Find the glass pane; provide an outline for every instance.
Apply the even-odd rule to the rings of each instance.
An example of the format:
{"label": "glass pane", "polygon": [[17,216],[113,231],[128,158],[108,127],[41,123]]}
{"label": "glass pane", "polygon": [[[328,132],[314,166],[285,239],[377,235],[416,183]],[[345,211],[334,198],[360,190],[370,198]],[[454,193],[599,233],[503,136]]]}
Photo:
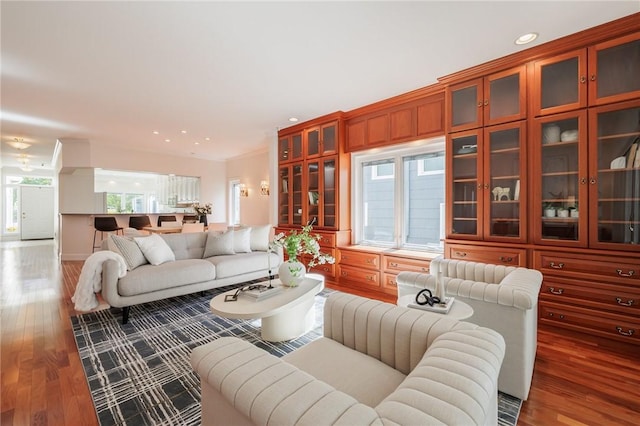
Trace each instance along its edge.
{"label": "glass pane", "polygon": [[452,172],[453,182],[453,215],[452,232],[455,234],[463,234],[474,235],[478,233],[477,188],[478,183],[477,166],[478,159],[477,144],[477,135],[468,136],[452,139],[453,159],[453,168]]}
{"label": "glass pane", "polygon": [[394,218],[395,174],[394,164],[392,160],[375,162],[363,163],[362,176],[362,183],[363,191],[362,195],[363,203],[363,232],[364,240],[373,242],[394,243]]}
{"label": "glass pane", "polygon": [[336,171],[336,164],[334,160],[329,161],[325,161],[323,168],[323,205],[324,211],[323,224],[327,227],[336,227],[336,189],[335,185]]}
{"label": "glass pane", "polygon": [[279,190],[279,198],[278,196],[279,203],[278,207],[279,215],[279,224],[289,224],[289,183],[290,185],[289,169],[285,167],[280,169],[279,174],[279,183],[280,181]]}
{"label": "glass pane", "polygon": [[280,161],[284,161],[289,159],[290,153],[289,138],[281,138],[283,139],[279,139],[278,147]]}
{"label": "glass pane", "polygon": [[541,70],[541,107],[546,108],[575,103],[578,102],[579,61],[577,56],[573,58],[543,66]]}
{"label": "glass pane", "polygon": [[294,159],[301,158],[302,156],[302,135],[300,134],[296,134],[291,137],[292,145],[292,154],[291,158]]}
{"label": "glass pane", "polygon": [[640,40],[636,40],[625,44],[598,51],[597,56],[597,94],[598,98],[629,92],[640,90]]}
{"label": "glass pane", "polygon": [[597,181],[598,195],[598,240],[602,242],[628,244],[640,244],[640,161],[637,152],[640,145],[640,131],[638,127],[638,120],[640,116],[640,107],[598,114],[598,177]]}
{"label": "glass pane", "polygon": [[477,118],[478,108],[476,104],[477,100],[477,91],[478,87],[474,85],[469,87],[460,89],[452,92],[452,125],[455,126],[475,122]]}
{"label": "glass pane", "polygon": [[303,206],[302,181],[302,165],[293,165],[292,188],[291,187],[292,195],[293,220],[291,223],[301,225],[302,223]]}
{"label": "glass pane", "polygon": [[510,237],[520,237],[520,133],[519,128],[514,128],[489,133],[489,138],[491,195],[490,214],[491,220],[490,235]]}
{"label": "glass pane", "polygon": [[445,160],[444,151],[436,153],[426,154],[404,158],[404,204],[404,245],[419,245],[437,248],[441,248],[441,241],[444,237],[441,226],[444,212],[445,190],[445,182],[444,178]]}
{"label": "glass pane", "polygon": [[307,176],[308,192],[307,196],[308,208],[307,220],[311,223],[322,226],[322,224],[318,222],[319,196],[319,166],[318,162],[308,162]]}
{"label": "glass pane", "polygon": [[580,202],[579,197],[579,177],[578,173],[579,159],[578,119],[573,118],[549,123],[542,124],[541,183],[541,196],[542,204],[540,213],[542,218],[542,238],[577,241],[579,237],[579,229],[578,210]]}
{"label": "glass pane", "polygon": [[323,134],[322,139],[323,145],[323,152],[334,151],[336,150],[336,126],[329,126],[322,129]]}
{"label": "glass pane", "polygon": [[493,119],[518,114],[520,109],[519,74],[508,76],[490,81],[490,92],[489,96],[490,102],[490,119]]}
{"label": "glass pane", "polygon": [[307,154],[310,155],[317,155],[319,152],[319,130],[312,130],[307,133]]}

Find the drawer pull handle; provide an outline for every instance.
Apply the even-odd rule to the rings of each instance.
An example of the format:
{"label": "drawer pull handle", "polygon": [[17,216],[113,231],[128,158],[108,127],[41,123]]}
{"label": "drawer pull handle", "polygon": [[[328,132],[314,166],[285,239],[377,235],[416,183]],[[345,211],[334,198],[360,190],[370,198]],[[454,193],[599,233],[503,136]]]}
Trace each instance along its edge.
{"label": "drawer pull handle", "polygon": [[513,258],[511,257],[500,256],[499,260],[506,263],[514,261],[513,260]]}
{"label": "drawer pull handle", "polygon": [[462,257],[466,257],[467,253],[463,252],[456,251],[455,254],[457,256]]}
{"label": "drawer pull handle", "polygon": [[560,288],[556,290],[554,287],[549,287],[549,292],[556,295],[560,295],[563,294],[564,290],[563,288]]}
{"label": "drawer pull handle", "polygon": [[616,300],[617,304],[623,306],[631,306],[634,304],[634,300],[632,299],[630,299],[625,302],[621,301],[624,299],[618,297]]}
{"label": "drawer pull handle", "polygon": [[635,330],[633,329],[629,329],[626,331],[623,330],[622,327],[617,326],[616,329],[619,334],[625,336],[631,336],[634,334]]}
{"label": "drawer pull handle", "polygon": [[367,280],[370,281],[374,281],[374,278],[371,276],[367,276]]}
{"label": "drawer pull handle", "polygon": [[616,271],[619,276],[624,277],[629,277],[633,276],[635,271],[630,269],[628,273],[624,273],[622,269],[617,269]]}
{"label": "drawer pull handle", "polygon": [[426,272],[428,271],[428,269],[424,267],[421,267],[421,271]]}
{"label": "drawer pull handle", "polygon": [[394,267],[398,267],[398,263],[392,262],[390,262],[390,266]]}
{"label": "drawer pull handle", "polygon": [[340,273],[342,274],[341,275],[345,277],[348,276],[348,273],[344,271]]}
{"label": "drawer pull handle", "polygon": [[[564,317],[564,314],[560,314],[559,316],[558,314],[559,319],[564,319],[565,315]],[[549,313],[549,315],[548,313],[549,317],[554,317],[554,313]]]}
{"label": "drawer pull handle", "polygon": [[549,266],[552,268],[557,269],[563,269],[564,265],[564,263],[560,263],[556,264],[555,262],[550,262]]}
{"label": "drawer pull handle", "polygon": [[372,264],[373,262],[373,260],[371,259],[366,259],[365,262],[369,264]]}

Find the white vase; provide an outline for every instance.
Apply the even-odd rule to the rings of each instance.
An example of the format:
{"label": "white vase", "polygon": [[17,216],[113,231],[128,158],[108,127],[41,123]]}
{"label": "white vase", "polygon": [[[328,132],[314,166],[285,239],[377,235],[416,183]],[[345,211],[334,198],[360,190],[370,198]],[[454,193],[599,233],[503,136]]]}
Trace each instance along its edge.
{"label": "white vase", "polygon": [[555,217],[556,215],[556,210],[552,208],[548,209],[545,209],[544,212],[545,217]]}
{"label": "white vase", "polygon": [[283,285],[287,286],[292,287],[298,286],[305,276],[305,265],[298,261],[287,260],[281,264],[278,270],[279,278]]}

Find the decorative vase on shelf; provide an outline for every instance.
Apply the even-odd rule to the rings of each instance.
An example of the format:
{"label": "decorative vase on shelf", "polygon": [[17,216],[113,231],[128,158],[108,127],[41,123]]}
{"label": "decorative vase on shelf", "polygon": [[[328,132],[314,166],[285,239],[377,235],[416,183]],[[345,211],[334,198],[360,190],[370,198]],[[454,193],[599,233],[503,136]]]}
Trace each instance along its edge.
{"label": "decorative vase on shelf", "polygon": [[206,213],[205,215],[200,215],[199,218],[199,222],[204,224],[204,226],[208,226],[208,221]]}
{"label": "decorative vase on shelf", "polygon": [[279,278],[283,285],[291,287],[295,287],[299,285],[305,276],[305,265],[302,263],[294,259],[289,259],[281,264],[278,270]]}

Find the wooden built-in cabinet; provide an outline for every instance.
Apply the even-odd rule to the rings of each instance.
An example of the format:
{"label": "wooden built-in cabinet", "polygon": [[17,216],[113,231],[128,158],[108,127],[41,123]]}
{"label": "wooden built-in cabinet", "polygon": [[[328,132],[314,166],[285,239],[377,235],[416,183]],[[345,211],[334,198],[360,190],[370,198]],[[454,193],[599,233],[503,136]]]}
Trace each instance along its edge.
{"label": "wooden built-in cabinet", "polygon": [[532,98],[532,111],[534,116],[553,114],[577,109],[635,99],[640,97],[640,58],[640,34],[637,33],[607,41],[534,62],[534,92]]}
{"label": "wooden built-in cabinet", "polygon": [[278,159],[279,163],[303,160],[303,137],[302,132],[296,132],[291,134],[279,136],[278,141]]}
{"label": "wooden built-in cabinet", "polygon": [[444,100],[444,93],[440,92],[417,100],[400,105],[377,110],[372,113],[360,115],[355,118],[347,120],[346,127],[346,151],[351,152],[419,139],[424,139],[444,134],[445,127]]}
{"label": "wooden built-in cabinet", "polygon": [[517,247],[512,247],[500,245],[492,246],[484,246],[465,244],[460,244],[448,242],[445,245],[445,258],[470,261],[493,264],[500,264],[510,266],[519,266],[526,267],[528,263],[527,252],[527,248]]}
{"label": "wooden built-in cabinet", "polygon": [[492,74],[488,76],[450,86],[447,90],[447,102],[449,113],[448,132],[455,132],[518,120],[526,118],[526,66],[520,66]]}

